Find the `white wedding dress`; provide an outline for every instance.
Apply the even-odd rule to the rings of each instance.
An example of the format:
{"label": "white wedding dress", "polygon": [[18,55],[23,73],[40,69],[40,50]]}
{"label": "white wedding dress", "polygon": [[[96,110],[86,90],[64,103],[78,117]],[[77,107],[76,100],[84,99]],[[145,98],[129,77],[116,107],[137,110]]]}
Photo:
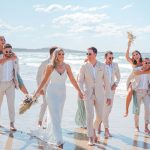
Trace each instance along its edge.
{"label": "white wedding dress", "polygon": [[67,74],[65,69],[64,73],[60,74],[54,69],[50,76],[50,80],[48,85],[46,94],[47,96],[47,102],[48,106],[47,125],[46,129],[43,129],[41,128],[37,130],[31,131],[31,134],[50,144],[56,144],[58,145],[63,143],[62,133],[61,124],[63,109],[66,97],[66,89],[65,82],[66,84]]}

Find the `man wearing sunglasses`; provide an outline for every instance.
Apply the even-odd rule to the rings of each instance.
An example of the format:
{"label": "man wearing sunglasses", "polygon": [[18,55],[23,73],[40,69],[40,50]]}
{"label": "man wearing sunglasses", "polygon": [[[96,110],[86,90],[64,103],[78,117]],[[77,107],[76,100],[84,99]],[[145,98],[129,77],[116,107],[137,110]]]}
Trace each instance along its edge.
{"label": "man wearing sunglasses", "polygon": [[[97,142],[98,138],[97,138],[95,130],[97,130],[99,125],[102,120],[103,116],[103,111],[104,103],[108,104],[106,105],[111,105],[111,90],[110,85],[108,79],[109,78],[107,73],[105,64],[104,64],[100,62],[96,59],[97,54],[97,50],[95,47],[91,47],[87,49],[87,56],[88,60],[80,69],[78,80],[80,88],[84,94],[86,114],[87,120],[87,135],[89,138],[88,146],[89,144],[90,146],[94,145],[94,142]],[[96,119],[93,123],[94,117],[94,108],[95,106]]]}
{"label": "man wearing sunglasses", "polygon": [[5,44],[3,48],[3,58],[9,60],[2,64],[4,65],[0,65],[0,109],[3,99],[4,95],[6,95],[8,107],[10,122],[10,130],[12,131],[16,131],[16,128],[14,127],[15,117],[15,87],[18,88],[19,86],[17,75],[18,73],[19,75],[19,66],[17,58],[15,59],[10,59],[13,53],[12,52],[12,46],[9,44]]}
{"label": "man wearing sunglasses", "polygon": [[[111,111],[113,103],[114,96],[116,88],[118,85],[120,81],[120,71],[118,65],[118,64],[113,62],[114,57],[113,56],[113,52],[109,51],[108,50],[105,54],[105,59],[106,69],[109,76],[109,79],[108,77],[109,84],[111,88],[111,94],[112,98],[111,96],[112,102],[110,106],[109,104],[109,106],[105,104],[104,106],[103,119],[103,123],[105,128],[105,132],[104,134],[105,138],[107,138],[111,137],[111,135],[109,131],[109,115]],[[99,133],[101,129],[101,123],[99,127]]]}
{"label": "man wearing sunglasses", "polygon": [[[12,52],[11,57],[3,57],[3,47],[6,43],[5,37],[0,35],[0,68],[1,66],[1,65],[10,60],[15,60],[17,57],[14,52]],[[19,84],[19,88],[22,92],[24,95],[28,96],[28,92],[26,87],[25,86],[21,77],[20,74],[17,74]]]}

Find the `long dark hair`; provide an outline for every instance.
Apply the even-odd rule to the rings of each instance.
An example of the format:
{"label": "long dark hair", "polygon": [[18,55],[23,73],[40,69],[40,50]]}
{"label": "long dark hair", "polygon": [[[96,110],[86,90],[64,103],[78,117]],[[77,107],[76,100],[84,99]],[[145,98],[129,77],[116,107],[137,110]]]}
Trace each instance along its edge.
{"label": "long dark hair", "polygon": [[139,54],[140,56],[140,61],[138,62],[142,63],[142,57],[141,53],[137,50],[136,50],[132,52],[132,59],[133,65],[137,65],[137,61],[133,58],[133,55],[135,52]]}

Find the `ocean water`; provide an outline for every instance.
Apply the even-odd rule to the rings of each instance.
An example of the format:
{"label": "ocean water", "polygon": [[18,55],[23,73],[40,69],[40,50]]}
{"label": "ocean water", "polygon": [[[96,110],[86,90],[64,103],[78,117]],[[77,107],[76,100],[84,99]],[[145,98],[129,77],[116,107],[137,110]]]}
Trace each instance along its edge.
{"label": "ocean water", "polygon": [[[33,51],[28,50],[22,51],[17,50],[16,53],[19,58],[20,70],[21,75],[23,79],[24,80],[28,80],[35,81],[38,67],[41,63],[43,61],[49,57],[49,53],[48,50],[42,50],[41,48],[41,51],[31,50]],[[132,70],[132,68],[130,64],[126,61],[125,57],[125,53],[120,53],[116,52],[118,53],[114,53],[114,62],[116,62],[118,63],[121,74],[121,79],[120,83],[116,92],[120,95],[125,96],[126,90],[126,82],[128,77]],[[76,51],[66,50],[65,55],[65,62],[69,64],[70,64],[71,67],[74,75],[76,77],[79,71],[79,69],[83,63],[85,58],[86,58],[86,51]],[[102,62],[104,62],[104,53],[98,53],[97,59]],[[145,57],[150,57],[150,53],[143,53],[142,56]],[[67,82],[70,86],[70,82],[68,80]]]}

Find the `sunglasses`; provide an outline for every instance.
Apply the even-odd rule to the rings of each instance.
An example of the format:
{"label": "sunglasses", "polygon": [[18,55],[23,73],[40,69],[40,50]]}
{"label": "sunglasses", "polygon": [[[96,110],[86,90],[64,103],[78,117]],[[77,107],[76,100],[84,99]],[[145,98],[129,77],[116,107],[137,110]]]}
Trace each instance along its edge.
{"label": "sunglasses", "polygon": [[5,51],[6,54],[12,54],[12,51]]}
{"label": "sunglasses", "polygon": [[110,57],[107,59],[112,60],[114,59],[114,57]]}
{"label": "sunglasses", "polygon": [[64,56],[66,54],[62,53],[58,53],[58,55],[63,55]]}
{"label": "sunglasses", "polygon": [[86,53],[86,55],[91,56],[93,54],[91,53]]}

